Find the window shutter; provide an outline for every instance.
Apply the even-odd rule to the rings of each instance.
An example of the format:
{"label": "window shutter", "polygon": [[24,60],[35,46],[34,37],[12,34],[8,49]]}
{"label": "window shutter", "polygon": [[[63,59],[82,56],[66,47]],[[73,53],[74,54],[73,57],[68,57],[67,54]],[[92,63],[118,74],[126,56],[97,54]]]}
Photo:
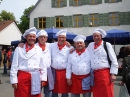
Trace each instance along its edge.
{"label": "window shutter", "polygon": [[123,13],[125,14],[125,24],[128,25],[130,24],[130,13],[128,12]]}
{"label": "window shutter", "polygon": [[109,24],[109,14],[107,13],[105,13],[103,17],[104,19],[104,26],[108,26]]}
{"label": "window shutter", "polygon": [[119,15],[119,17],[120,25],[124,25],[125,23],[124,16],[125,18],[125,16],[124,12],[120,12]]}
{"label": "window shutter", "polygon": [[105,3],[109,3],[109,0],[105,0]]}
{"label": "window shutter", "polygon": [[63,27],[68,27],[68,16],[64,16],[63,25]]}
{"label": "window shutter", "polygon": [[84,0],[85,5],[89,4],[89,0]]}
{"label": "window shutter", "polygon": [[86,26],[84,27],[89,26],[89,22],[88,15],[83,15],[83,25]]}
{"label": "window shutter", "polygon": [[73,6],[73,0],[69,0],[69,6]]}
{"label": "window shutter", "polygon": [[34,18],[34,27],[38,28],[38,18]]}
{"label": "window shutter", "polygon": [[118,0],[118,2],[122,2],[122,0]]}
{"label": "window shutter", "polygon": [[102,4],[102,0],[98,0],[98,4]]}
{"label": "window shutter", "polygon": [[55,5],[55,0],[51,0],[52,4],[52,8],[53,8],[57,5]]}
{"label": "window shutter", "polygon": [[63,6],[67,6],[67,0],[63,0]]}
{"label": "window shutter", "polygon": [[85,0],[81,0],[81,4],[84,5],[85,5],[85,1],[84,3]]}
{"label": "window shutter", "polygon": [[50,20],[50,27],[55,27],[55,17],[51,17]]}
{"label": "window shutter", "polygon": [[50,28],[50,17],[46,17],[46,28]]}
{"label": "window shutter", "polygon": [[103,26],[103,14],[99,14],[98,16],[99,20],[99,26]]}
{"label": "window shutter", "polygon": [[72,27],[73,26],[72,23],[72,16],[68,16],[68,27]]}

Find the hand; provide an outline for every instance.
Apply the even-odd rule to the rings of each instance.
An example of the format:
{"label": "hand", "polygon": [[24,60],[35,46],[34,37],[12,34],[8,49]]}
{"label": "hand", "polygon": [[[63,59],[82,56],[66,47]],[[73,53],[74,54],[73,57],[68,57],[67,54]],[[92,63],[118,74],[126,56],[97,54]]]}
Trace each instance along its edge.
{"label": "hand", "polygon": [[23,48],[24,44],[25,43],[19,43],[18,46],[22,48]]}
{"label": "hand", "polygon": [[41,81],[41,86],[44,86],[44,81]]}
{"label": "hand", "polygon": [[116,79],[116,76],[112,74],[111,75],[111,80],[113,83]]}
{"label": "hand", "polygon": [[70,49],[69,53],[71,54],[72,53],[75,51],[75,48],[71,48],[73,49]]}
{"label": "hand", "polygon": [[121,85],[122,85],[126,84],[123,82],[118,83]]}
{"label": "hand", "polygon": [[72,45],[67,41],[66,42],[66,46],[69,47]]}
{"label": "hand", "polygon": [[12,87],[15,89],[17,89],[17,84],[12,84]]}
{"label": "hand", "polygon": [[67,83],[70,87],[72,83],[71,79],[67,79]]}

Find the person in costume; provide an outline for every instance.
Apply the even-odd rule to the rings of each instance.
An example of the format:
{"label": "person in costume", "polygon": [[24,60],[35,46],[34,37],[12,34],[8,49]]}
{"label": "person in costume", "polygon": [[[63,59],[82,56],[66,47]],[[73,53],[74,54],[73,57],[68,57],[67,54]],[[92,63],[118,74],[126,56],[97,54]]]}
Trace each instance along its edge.
{"label": "person in costume", "polygon": [[23,48],[19,47],[16,48],[14,52],[14,55],[11,67],[10,74],[10,79],[12,86],[14,89],[14,96],[17,97],[41,97],[41,84],[44,84],[44,81],[47,81],[47,71],[46,64],[44,62],[42,55],[42,50],[39,46],[35,45],[36,37],[36,33],[37,31],[35,27],[33,27],[25,31],[25,33],[23,35],[24,38],[26,38],[27,42],[25,43]]}
{"label": "person in costume", "polygon": [[77,35],[73,40],[75,43],[75,47],[76,47],[75,51],[71,54],[69,55],[67,67],[66,72],[66,76],[68,85],[72,86],[71,87],[71,97],[80,97],[80,93],[81,95],[82,93],[83,97],[91,97],[91,93],[90,80],[90,69],[91,71],[90,62],[90,56],[88,51],[85,47],[85,43],[84,42],[86,39],[86,37],[82,35]]}
{"label": "person in costume", "polygon": [[111,44],[107,42],[106,41],[106,46],[108,51],[108,55],[111,61],[111,64],[109,64],[107,54],[104,48],[104,41],[101,39],[103,38],[108,34],[103,30],[98,28],[96,29],[95,30],[93,34],[93,38],[94,42],[90,43],[87,48],[91,56],[91,67],[93,71],[94,77],[94,83],[92,88],[93,96],[94,97],[114,97],[113,81],[116,79],[116,76],[115,76],[118,72],[118,64],[115,52],[114,51]]}

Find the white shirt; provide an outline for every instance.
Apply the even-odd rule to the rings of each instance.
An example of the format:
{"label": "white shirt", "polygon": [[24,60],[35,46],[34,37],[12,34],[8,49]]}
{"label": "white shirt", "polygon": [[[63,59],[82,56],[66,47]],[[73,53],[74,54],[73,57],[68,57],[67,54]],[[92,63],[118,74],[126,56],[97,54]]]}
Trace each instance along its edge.
{"label": "white shirt", "polygon": [[[45,64],[47,68],[49,68],[51,64],[51,51],[50,46],[51,44],[50,43],[46,43],[46,46],[44,51],[42,51],[42,54],[44,55],[42,55],[44,63]],[[37,46],[40,46],[38,45],[40,44],[36,43]]]}
{"label": "white shirt", "polygon": [[78,55],[78,52],[77,54],[75,50],[72,54],[69,55],[67,67],[66,72],[66,77],[67,79],[71,79],[71,75],[72,73],[76,75],[84,75],[89,74],[91,69],[90,64],[90,56],[88,51],[86,48],[85,52],[84,52],[80,55]]}
{"label": "white shirt", "polygon": [[113,74],[117,74],[118,70],[118,64],[115,52],[114,51],[111,44],[107,42],[106,43],[107,48],[108,50],[108,54],[112,63],[111,64],[111,69],[110,66],[108,62],[107,55],[107,54],[104,48],[103,43],[103,41],[101,44],[98,48],[94,49],[94,42],[93,42],[89,44],[88,47],[89,52],[91,57],[91,68],[94,70],[106,68],[110,68],[110,73]]}
{"label": "white shirt", "polygon": [[51,56],[52,60],[52,65],[51,66],[55,69],[60,69],[58,70],[66,69],[68,57],[70,50],[71,49],[73,48],[71,47],[67,47],[66,45],[60,50],[59,51],[58,42],[54,42],[56,43],[52,43],[51,46],[51,54],[52,58]]}
{"label": "white shirt", "polygon": [[46,65],[44,63],[42,55],[42,49],[39,47],[35,45],[32,49],[27,52],[26,53],[25,44],[23,48],[19,47],[16,48],[14,54],[13,61],[11,66],[10,75],[10,79],[12,84],[17,83],[18,83],[17,75],[18,71],[19,70],[26,71],[28,72],[32,70],[40,70],[41,72],[41,76],[40,74],[41,80],[42,81],[46,81],[47,79],[47,72]]}

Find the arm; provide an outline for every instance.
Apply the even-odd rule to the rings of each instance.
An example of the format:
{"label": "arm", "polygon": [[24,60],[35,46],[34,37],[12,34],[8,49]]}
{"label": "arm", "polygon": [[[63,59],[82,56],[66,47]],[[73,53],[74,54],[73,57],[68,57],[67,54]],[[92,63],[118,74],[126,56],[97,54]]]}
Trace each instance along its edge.
{"label": "arm", "polygon": [[11,69],[10,72],[10,78],[11,84],[19,83],[18,82],[17,78],[18,66],[18,58],[19,60],[18,52],[18,48],[16,48],[14,53],[14,57],[12,63]]}
{"label": "arm", "polygon": [[125,72],[126,74],[125,70],[126,66],[126,62],[124,57],[123,64],[123,72],[122,83],[123,81],[125,84],[126,80],[125,78],[126,78],[125,74],[126,76]]}
{"label": "arm", "polygon": [[107,42],[107,47],[109,56],[112,63],[111,64],[110,73],[113,74],[117,74],[118,72],[118,64],[115,52],[114,51],[111,44]]}

